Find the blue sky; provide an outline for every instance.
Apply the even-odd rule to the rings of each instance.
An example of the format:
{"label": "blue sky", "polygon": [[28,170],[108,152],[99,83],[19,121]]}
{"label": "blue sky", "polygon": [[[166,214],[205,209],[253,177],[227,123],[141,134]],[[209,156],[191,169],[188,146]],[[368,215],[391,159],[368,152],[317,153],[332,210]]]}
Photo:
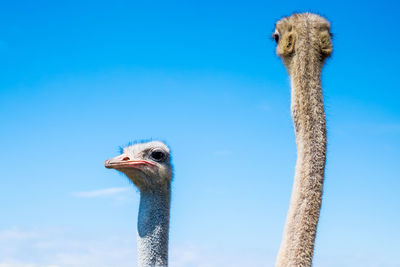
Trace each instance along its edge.
{"label": "blue sky", "polygon": [[118,147],[131,141],[151,138],[165,140],[172,148],[175,171],[173,186],[170,238],[171,266],[272,266],[279,247],[292,186],[296,153],[295,142],[290,112],[290,85],[285,69],[274,53],[275,45],[269,38],[276,20],[295,11],[314,11],[326,16],[332,23],[334,53],[323,71],[323,86],[328,126],[328,157],[322,210],[315,250],[315,266],[400,266],[398,251],[400,247],[400,204],[398,167],[400,160],[400,93],[398,82],[399,5],[394,1],[333,1],[286,1],[281,3],[260,1],[146,1],[84,1],[15,1],[3,4],[0,13],[0,132],[0,267],[136,266],[136,224],[139,194],[122,175],[104,168],[103,161],[118,154]]}

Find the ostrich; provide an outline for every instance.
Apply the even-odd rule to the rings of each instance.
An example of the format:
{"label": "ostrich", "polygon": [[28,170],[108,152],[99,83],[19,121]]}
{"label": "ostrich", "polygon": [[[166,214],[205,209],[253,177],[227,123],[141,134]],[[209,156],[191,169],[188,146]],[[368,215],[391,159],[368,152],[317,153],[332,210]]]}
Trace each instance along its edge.
{"label": "ostrich", "polygon": [[330,25],[328,21],[320,16],[309,13],[302,13],[283,18],[276,23],[275,30],[273,37],[277,44],[276,52],[281,57],[291,79],[291,110],[295,131],[298,155],[290,205],[281,245],[277,259],[276,266],[280,267],[287,266],[311,266],[312,262],[315,239],[321,204],[326,156],[326,126],[320,76],[325,59],[330,56],[332,49],[330,29]]}
{"label": "ostrich", "polygon": [[171,187],[172,173],[172,168],[169,149],[164,143],[156,141],[134,144],[123,148],[121,155],[105,161],[105,167],[111,169],[115,169],[123,173],[137,186],[140,191],[140,204],[138,218],[138,254],[139,266],[168,266],[168,237]]}

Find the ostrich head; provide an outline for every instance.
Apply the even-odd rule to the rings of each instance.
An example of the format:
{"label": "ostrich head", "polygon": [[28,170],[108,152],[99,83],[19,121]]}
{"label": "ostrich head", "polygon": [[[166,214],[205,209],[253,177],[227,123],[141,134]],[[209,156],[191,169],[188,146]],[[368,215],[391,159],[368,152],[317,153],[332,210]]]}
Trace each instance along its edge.
{"label": "ostrich head", "polygon": [[298,54],[300,49],[311,49],[313,53],[317,55],[320,62],[322,63],[326,58],[330,56],[332,49],[330,26],[329,22],[321,16],[309,13],[304,13],[300,14],[294,14],[288,17],[285,17],[277,22],[275,26],[275,32],[271,35],[277,44],[276,53],[282,58],[285,65],[290,73],[290,68],[292,60],[296,54]]}
{"label": "ostrich head", "polygon": [[152,141],[150,142],[133,144],[123,148],[121,155],[105,161],[105,167],[111,169],[115,169],[125,174],[140,190],[144,190],[162,187],[169,184],[172,178],[172,169],[170,157],[170,150],[164,143],[157,141]]}

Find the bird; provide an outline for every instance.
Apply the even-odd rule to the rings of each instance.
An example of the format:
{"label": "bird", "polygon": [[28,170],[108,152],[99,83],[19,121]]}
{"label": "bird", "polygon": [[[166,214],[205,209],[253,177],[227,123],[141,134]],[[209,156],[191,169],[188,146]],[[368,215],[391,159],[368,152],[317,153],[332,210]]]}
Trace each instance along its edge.
{"label": "bird", "polygon": [[276,267],[299,266],[312,266],[315,239],[320,212],[325,172],[327,137],[325,116],[321,83],[321,73],[325,60],[332,54],[332,46],[330,24],[326,19],[318,15],[310,13],[296,13],[278,21],[275,26],[275,32],[271,35],[277,44],[276,51],[277,55],[281,58],[291,79],[291,113],[295,130],[297,150],[297,158],[293,188],[281,245],[277,256]]}
{"label": "bird", "polygon": [[105,161],[105,167],[109,169],[114,169],[126,175],[129,179],[140,191],[140,201],[137,226],[138,234],[138,264],[140,267],[149,266],[154,266],[161,267],[168,266],[168,249],[169,227],[171,188],[171,183],[173,175],[173,169],[171,161],[170,149],[166,144],[160,141],[150,141],[131,144],[121,149],[121,154],[118,156]]}

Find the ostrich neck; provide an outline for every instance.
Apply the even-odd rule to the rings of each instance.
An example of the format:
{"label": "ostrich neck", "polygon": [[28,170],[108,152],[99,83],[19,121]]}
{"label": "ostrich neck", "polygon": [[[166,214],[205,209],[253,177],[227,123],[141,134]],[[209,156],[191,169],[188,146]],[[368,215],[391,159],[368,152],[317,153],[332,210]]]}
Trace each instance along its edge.
{"label": "ostrich neck", "polygon": [[168,266],[168,243],[170,200],[170,184],[168,184],[164,187],[142,190],[141,193],[138,220],[138,247],[139,265],[140,267],[151,266]]}
{"label": "ostrich neck", "polygon": [[323,61],[319,58],[319,53],[310,43],[315,42],[310,35],[305,37],[303,43],[298,42],[298,48],[289,68],[291,79],[291,108],[295,131],[298,158],[297,158],[294,182],[283,238],[278,257],[276,266],[311,266],[313,256],[314,244],[320,211],[324,177],[324,172],[326,157],[326,126],[320,78]]}

